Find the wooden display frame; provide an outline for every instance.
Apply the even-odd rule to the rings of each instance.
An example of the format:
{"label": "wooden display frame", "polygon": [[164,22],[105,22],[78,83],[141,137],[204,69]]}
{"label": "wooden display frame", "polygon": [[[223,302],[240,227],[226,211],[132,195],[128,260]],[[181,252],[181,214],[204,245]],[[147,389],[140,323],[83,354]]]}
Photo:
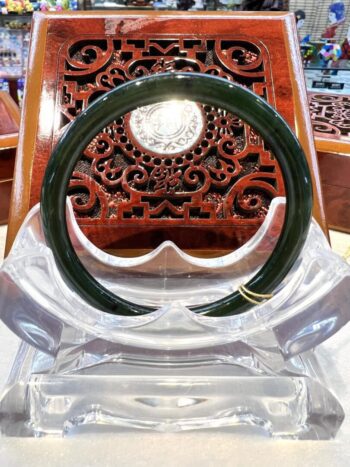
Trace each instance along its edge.
{"label": "wooden display frame", "polygon": [[[7,243],[8,252],[16,233],[29,209],[39,201],[41,181],[53,146],[64,128],[62,113],[66,115],[66,124],[72,114],[72,90],[76,86],[70,70],[79,75],[83,51],[75,48],[78,42],[90,35],[90,40],[99,42],[93,52],[98,58],[100,41],[132,41],[131,48],[146,47],[140,42],[161,37],[184,42],[187,37],[191,47],[202,46],[205,41],[221,41],[222,46],[217,52],[229,75],[242,76],[247,75],[255,91],[264,96],[281,114],[296,133],[303,147],[313,175],[314,195],[314,216],[327,232],[316,153],[314,148],[305,87],[293,15],[277,13],[264,14],[248,13],[203,13],[137,12],[117,13],[95,12],[75,12],[70,14],[39,13],[34,15],[31,49],[23,111],[23,122],[20,138]],[[263,220],[262,216],[231,223],[232,216],[223,222],[213,219],[208,221],[197,218],[188,225],[183,221],[163,219],[156,225],[136,219],[127,220],[124,224],[118,220],[90,218],[79,214],[77,220],[82,229],[92,241],[102,248],[153,248],[161,240],[169,237],[184,248],[207,249],[217,240],[215,247],[219,250],[235,249],[254,234]],[[252,52],[248,50],[241,64],[242,51],[233,65],[234,51],[227,44],[231,41],[255,44],[268,66],[264,68],[264,79],[257,64],[247,62]],[[157,62],[154,72],[168,71],[172,65],[165,60]],[[198,66],[202,72],[208,72],[208,66],[204,57]],[[113,50],[110,55],[116,63],[120,59],[119,50]],[[249,75],[252,69],[254,74],[259,74],[256,85]],[[66,100],[56,90],[65,86]],[[88,83],[80,91],[89,90]],[[88,102],[82,98],[82,108]],[[222,68],[215,73],[223,75]],[[269,164],[275,164],[270,157]],[[194,240],[188,243],[188,237]],[[69,56],[70,50],[75,52]]]}

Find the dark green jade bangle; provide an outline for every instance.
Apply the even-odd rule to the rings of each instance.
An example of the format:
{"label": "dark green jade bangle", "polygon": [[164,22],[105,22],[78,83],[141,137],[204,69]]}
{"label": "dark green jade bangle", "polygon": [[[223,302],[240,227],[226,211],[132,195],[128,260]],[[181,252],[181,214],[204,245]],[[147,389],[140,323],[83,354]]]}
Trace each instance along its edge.
{"label": "dark green jade bangle", "polygon": [[[224,79],[202,74],[186,73],[166,73],[135,80],[122,85],[99,98],[77,117],[63,135],[54,150],[47,166],[41,193],[41,213],[44,232],[47,243],[52,251],[58,268],[68,286],[82,297],[86,302],[102,311],[113,314],[134,316],[152,312],[153,308],[138,305],[120,298],[104,287],[85,269],[74,250],[68,234],[66,219],[66,200],[68,184],[74,167],[84,150],[97,133],[112,121],[139,107],[173,99],[187,99],[225,109],[241,118],[256,130],[261,136],[278,161],[283,175],[287,199],[286,213],[282,232],[274,250],[267,261],[253,278],[244,285],[249,290],[258,294],[267,294],[272,292],[282,281],[297,259],[305,242],[311,218],[312,206],[312,187],[310,173],[304,153],[297,139],[280,115],[261,98],[248,90]],[[238,290],[228,296],[213,303],[192,307],[194,312],[211,316],[227,316],[241,313],[253,306]]]}

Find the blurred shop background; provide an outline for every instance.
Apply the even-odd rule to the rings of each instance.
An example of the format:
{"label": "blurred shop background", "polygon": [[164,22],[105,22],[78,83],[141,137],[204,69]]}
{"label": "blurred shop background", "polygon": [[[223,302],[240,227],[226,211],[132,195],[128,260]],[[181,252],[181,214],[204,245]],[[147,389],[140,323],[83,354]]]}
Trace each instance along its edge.
{"label": "blurred shop background", "polygon": [[161,0],[44,0],[37,2],[26,0],[0,0],[0,89],[9,92],[15,101],[21,104],[23,93],[30,36],[31,18],[34,11],[97,10],[125,10],[129,9],[146,10],[185,10],[194,11],[198,10],[239,11],[287,11],[294,12],[299,34],[300,46],[308,89],[318,91],[336,91],[346,94],[350,93],[350,0],[338,1],[298,0]]}

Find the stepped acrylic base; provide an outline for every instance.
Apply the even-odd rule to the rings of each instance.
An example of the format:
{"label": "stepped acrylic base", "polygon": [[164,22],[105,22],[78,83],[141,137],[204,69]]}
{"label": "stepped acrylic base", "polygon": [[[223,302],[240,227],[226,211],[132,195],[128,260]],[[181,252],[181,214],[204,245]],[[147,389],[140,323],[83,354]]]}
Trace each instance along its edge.
{"label": "stepped acrylic base", "polygon": [[150,254],[134,258],[113,257],[97,249],[84,237],[76,224],[71,206],[66,208],[72,242],[91,274],[112,291],[130,301],[155,307],[156,311],[144,316],[131,317],[108,315],[88,305],[65,284],[58,271],[51,251],[46,245],[41,226],[39,205],[33,208],[17,236],[13,248],[0,269],[0,319],[23,340],[8,383],[0,401],[0,429],[3,436],[71,436],[87,432],[94,433],[127,430],[153,430],[160,432],[207,429],[241,431],[278,438],[305,439],[328,439],[335,436],[344,418],[344,413],[323,375],[331,380],[332,363],[321,360],[319,346],[349,321],[350,285],[350,266],[330,250],[327,240],[317,224],[313,222],[304,248],[297,262],[271,299],[242,314],[216,318],[194,314],[189,306],[211,302],[226,296],[251,277],[267,259],[276,243],[284,215],[285,201],[276,197],[259,232],[240,249],[220,258],[203,259],[190,256],[170,242],[165,242]]}
{"label": "stepped acrylic base", "polygon": [[46,356],[23,344],[16,359],[16,366],[2,397],[0,408],[0,424],[2,435],[35,437],[48,436],[73,436],[92,432],[96,434],[124,430],[153,430],[159,432],[175,432],[187,430],[230,429],[232,433],[247,432],[265,437],[293,439],[329,439],[335,436],[344,418],[344,413],[338,401],[319,376],[322,372],[316,352],[309,352],[292,360],[277,374],[268,375],[266,371],[258,370],[260,365],[251,366],[253,359],[247,358],[241,365],[220,362],[220,358],[214,363],[166,365],[150,364],[142,366],[112,359],[107,363],[99,364],[72,374],[32,373],[36,366],[46,366],[50,363]]}

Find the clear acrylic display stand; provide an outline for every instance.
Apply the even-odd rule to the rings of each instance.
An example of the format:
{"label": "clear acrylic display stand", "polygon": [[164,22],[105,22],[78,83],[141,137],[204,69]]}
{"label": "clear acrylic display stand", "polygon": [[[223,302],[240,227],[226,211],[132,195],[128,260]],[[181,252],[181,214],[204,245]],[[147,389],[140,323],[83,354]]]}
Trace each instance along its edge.
{"label": "clear acrylic display stand", "polygon": [[2,321],[23,340],[0,403],[0,426],[3,436],[57,436],[134,429],[165,431],[220,428],[247,429],[273,437],[300,439],[327,439],[335,436],[345,416],[325,376],[331,379],[330,370],[313,349],[340,329],[349,319],[350,287],[350,267],[331,250],[319,226],[313,221],[304,248],[296,264],[271,299],[245,313],[235,316],[216,318],[196,315],[189,309],[191,305],[214,301],[225,296],[247,281],[267,259],[277,241],[284,214],[285,200],[277,197],[272,203],[266,220],[256,235],[240,249],[220,258],[203,259],[188,255],[170,242],[165,242],[151,253],[136,258],[117,258],[99,250],[86,239],[75,222],[71,207],[67,206],[67,219],[72,242],[87,269],[107,287],[128,300],[157,307],[151,314],[138,317],[122,317],[103,313],[87,304],[67,287],[57,269],[50,249],[46,246],[37,205],[28,215],[7,258],[0,269],[0,312]]}

